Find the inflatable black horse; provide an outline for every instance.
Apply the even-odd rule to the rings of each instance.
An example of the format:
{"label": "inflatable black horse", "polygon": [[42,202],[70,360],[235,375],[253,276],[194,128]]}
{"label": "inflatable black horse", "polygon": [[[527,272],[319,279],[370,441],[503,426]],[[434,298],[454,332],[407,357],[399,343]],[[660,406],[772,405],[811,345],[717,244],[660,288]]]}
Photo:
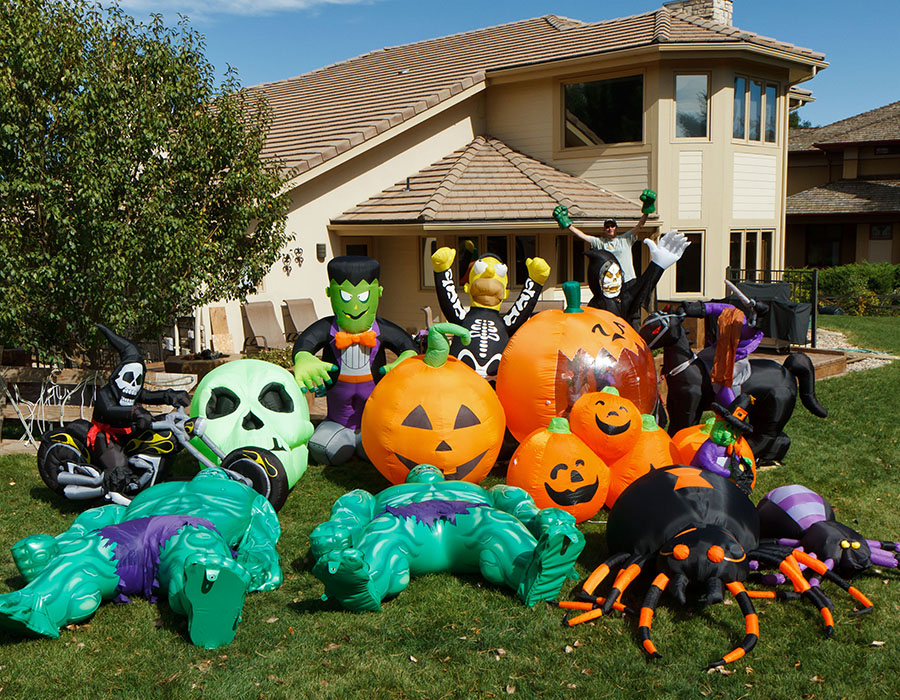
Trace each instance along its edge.
{"label": "inflatable black horse", "polygon": [[[741,391],[754,397],[754,401],[749,411],[748,422],[753,425],[753,432],[745,436],[758,462],[776,462],[782,460],[790,445],[790,438],[782,431],[793,412],[798,394],[805,408],[816,417],[826,417],[828,411],[817,402],[814,390],[815,380],[814,366],[808,356],[802,353],[791,353],[782,365],[772,360],[750,359],[751,374],[742,387]],[[692,351],[683,326],[684,313],[656,312],[647,317],[640,329],[640,334],[650,347],[664,349],[662,374],[666,379],[668,395],[666,405],[669,416],[669,433],[673,435],[683,428],[700,423],[703,410],[709,410],[715,395],[707,368]]]}

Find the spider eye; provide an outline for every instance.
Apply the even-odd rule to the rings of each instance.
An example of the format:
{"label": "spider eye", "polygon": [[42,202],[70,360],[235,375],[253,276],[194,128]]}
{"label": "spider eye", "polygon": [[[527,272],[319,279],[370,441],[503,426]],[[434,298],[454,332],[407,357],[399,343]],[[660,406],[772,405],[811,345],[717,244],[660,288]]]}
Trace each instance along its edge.
{"label": "spider eye", "polygon": [[683,544],[677,544],[673,549],[673,557],[677,560],[682,561],[686,559],[690,556],[690,549],[687,545]]}
{"label": "spider eye", "polygon": [[711,562],[715,563],[719,563],[723,561],[725,557],[724,551],[721,547],[717,545],[713,545],[708,549],[707,553],[707,557]]}
{"label": "spider eye", "polygon": [[856,541],[855,541],[851,543],[851,547],[854,549],[859,549],[861,546],[860,542]]}
{"label": "spider eye", "polygon": [[850,548],[851,545],[850,545],[849,541],[843,539],[840,543],[841,548],[846,549]]}

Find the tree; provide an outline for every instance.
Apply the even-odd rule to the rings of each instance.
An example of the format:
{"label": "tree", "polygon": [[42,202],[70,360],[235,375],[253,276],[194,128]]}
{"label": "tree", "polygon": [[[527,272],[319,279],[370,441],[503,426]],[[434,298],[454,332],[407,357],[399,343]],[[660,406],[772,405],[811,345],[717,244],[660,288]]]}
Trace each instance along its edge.
{"label": "tree", "polygon": [[800,128],[804,129],[809,128],[814,128],[812,124],[809,120],[801,120],[798,111],[792,111],[789,115],[789,128]]}
{"label": "tree", "polygon": [[288,238],[284,232],[286,204],[278,162],[260,158],[270,117],[266,103],[250,101],[230,68],[223,82],[216,86],[213,67],[203,58],[204,40],[182,18],[176,28],[166,28],[158,14],[147,24],[138,23],[116,7],[105,10],[81,0],[0,0],[0,343],[36,348],[42,355],[67,360],[87,354],[94,361],[105,343],[93,327],[98,321],[135,340],[154,339],[178,316],[210,301],[243,298],[259,284]]}

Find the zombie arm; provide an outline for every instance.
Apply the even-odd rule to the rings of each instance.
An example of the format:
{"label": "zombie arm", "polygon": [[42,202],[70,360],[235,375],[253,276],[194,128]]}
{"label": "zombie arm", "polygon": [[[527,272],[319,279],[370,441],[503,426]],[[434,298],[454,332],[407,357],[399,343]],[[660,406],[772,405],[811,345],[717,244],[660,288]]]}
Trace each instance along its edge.
{"label": "zombie arm", "polygon": [[237,546],[236,561],[250,574],[251,582],[249,590],[273,590],[279,587],[284,579],[276,547],[281,531],[277,515],[269,502],[262,496],[258,496],[251,506],[250,519],[247,529]]}
{"label": "zombie arm", "polygon": [[549,276],[550,268],[543,258],[530,258],[525,261],[529,276],[522,290],[513,305],[502,318],[504,324],[511,335],[526,321],[531,317],[538,301],[544,283]]}
{"label": "zombie arm", "polygon": [[454,250],[448,247],[441,247],[432,256],[432,264],[434,272],[435,289],[438,299],[439,306],[443,315],[448,322],[461,323],[467,315],[457,292],[452,272],[452,264],[456,254]]}
{"label": "zombie arm", "polygon": [[536,506],[532,497],[525,490],[501,484],[493,487],[487,492],[487,496],[494,507],[515,517],[523,523],[535,538],[539,540],[545,532],[557,525],[571,525],[574,530],[575,520],[573,516],[557,508],[550,508],[542,509]]}
{"label": "zombie arm", "polygon": [[373,518],[376,505],[376,498],[367,491],[357,489],[340,497],[333,506],[330,519],[316,527],[310,535],[311,552],[317,560],[328,552],[352,548],[359,539],[364,528]]}

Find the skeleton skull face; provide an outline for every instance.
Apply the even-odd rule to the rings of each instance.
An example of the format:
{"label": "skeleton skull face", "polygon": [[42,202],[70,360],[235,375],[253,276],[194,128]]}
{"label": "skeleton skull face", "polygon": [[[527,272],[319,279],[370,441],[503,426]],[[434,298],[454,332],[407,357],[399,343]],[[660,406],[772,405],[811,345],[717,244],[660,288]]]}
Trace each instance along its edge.
{"label": "skeleton skull face", "polygon": [[[206,433],[225,454],[239,447],[258,447],[270,450],[283,462],[291,488],[306,470],[308,458],[307,443],[313,431],[306,399],[290,372],[273,364],[257,360],[244,359],[227,363],[216,368],[205,376],[195,392],[190,411],[191,415],[205,417],[208,421]],[[198,438],[193,443],[210,458],[215,459],[211,452]]]}
{"label": "skeleton skull face", "polygon": [[127,362],[119,365],[109,382],[114,385],[119,398],[119,404],[122,406],[132,406],[135,402],[143,384],[144,380],[145,369],[143,364],[139,362]]}
{"label": "skeleton skull face", "polygon": [[621,290],[623,279],[622,270],[618,263],[614,262],[608,262],[600,269],[600,278],[603,295],[608,298],[614,298],[618,296]]}

